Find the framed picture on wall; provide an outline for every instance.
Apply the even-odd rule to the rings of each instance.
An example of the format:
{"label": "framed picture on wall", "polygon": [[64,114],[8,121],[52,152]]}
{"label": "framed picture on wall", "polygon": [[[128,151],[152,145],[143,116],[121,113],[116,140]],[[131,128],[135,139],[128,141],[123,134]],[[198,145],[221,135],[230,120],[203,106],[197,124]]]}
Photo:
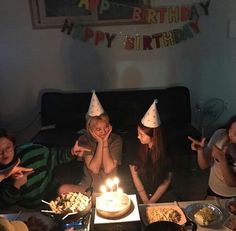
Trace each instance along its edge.
{"label": "framed picture on wall", "polygon": [[[146,8],[150,6],[150,0],[106,0],[109,4],[109,9],[101,11],[101,5],[103,2],[103,0],[98,0],[93,2],[99,2],[98,7],[94,10],[89,10],[84,7],[79,6],[81,0],[29,0],[30,7],[31,11],[32,22],[33,28],[49,28],[62,27],[64,23],[65,19],[73,21],[77,21],[80,25],[96,26],[101,25],[113,25],[130,24],[134,24],[141,23],[132,19],[133,12],[135,7]],[[88,2],[91,0],[87,0]]]}

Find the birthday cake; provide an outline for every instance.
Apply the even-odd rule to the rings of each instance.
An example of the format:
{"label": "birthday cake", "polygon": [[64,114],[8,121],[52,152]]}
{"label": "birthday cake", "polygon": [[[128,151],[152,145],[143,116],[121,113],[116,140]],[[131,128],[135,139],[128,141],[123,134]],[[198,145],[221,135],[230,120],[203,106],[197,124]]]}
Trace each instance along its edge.
{"label": "birthday cake", "polygon": [[96,211],[98,215],[105,218],[112,219],[119,218],[125,216],[130,211],[131,207],[131,201],[127,194],[120,192],[114,191],[116,192],[106,192],[101,195],[102,196],[97,197],[96,202]]}

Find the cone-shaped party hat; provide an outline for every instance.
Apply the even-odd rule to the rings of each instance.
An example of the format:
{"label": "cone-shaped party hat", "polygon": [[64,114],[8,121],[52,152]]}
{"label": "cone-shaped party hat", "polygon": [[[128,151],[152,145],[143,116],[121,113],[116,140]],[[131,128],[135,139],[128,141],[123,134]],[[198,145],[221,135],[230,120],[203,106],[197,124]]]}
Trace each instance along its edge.
{"label": "cone-shaped party hat", "polygon": [[103,112],[104,114],[104,110],[99,100],[96,95],[94,89],[92,92],[92,95],[89,107],[87,114],[88,115],[92,117],[95,116],[100,116]]}
{"label": "cone-shaped party hat", "polygon": [[145,126],[150,128],[154,128],[159,127],[161,123],[158,111],[157,110],[156,103],[158,102],[156,98],[146,113],[143,117],[141,121],[141,123]]}

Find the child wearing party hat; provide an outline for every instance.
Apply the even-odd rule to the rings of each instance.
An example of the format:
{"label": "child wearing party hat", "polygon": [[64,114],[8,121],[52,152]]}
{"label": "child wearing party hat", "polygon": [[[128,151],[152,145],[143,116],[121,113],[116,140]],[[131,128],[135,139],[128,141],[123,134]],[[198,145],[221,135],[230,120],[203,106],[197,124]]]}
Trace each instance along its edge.
{"label": "child wearing party hat", "polygon": [[[78,140],[79,144],[90,149],[92,151],[84,153],[84,176],[80,185],[85,189],[92,186],[95,192],[100,192],[100,188],[106,179],[107,178],[111,178],[117,174],[117,166],[121,163],[122,151],[122,140],[120,136],[112,132],[112,127],[109,121],[109,117],[104,110],[94,90],[93,91],[88,111],[86,115],[86,130],[84,134],[80,136]],[[74,186],[72,191],[77,191],[81,188]],[[61,192],[65,192],[68,190],[64,187]],[[73,187],[68,186],[69,190]]]}
{"label": "child wearing party hat", "polygon": [[171,182],[172,174],[169,167],[169,163],[165,156],[165,149],[161,127],[161,123],[159,115],[156,106],[157,100],[154,101],[146,113],[137,127],[138,137],[139,143],[138,149],[134,156],[129,165],[133,181],[141,202],[146,204],[151,203],[161,202],[168,201],[172,201],[175,199],[172,194],[171,190],[169,190]]}

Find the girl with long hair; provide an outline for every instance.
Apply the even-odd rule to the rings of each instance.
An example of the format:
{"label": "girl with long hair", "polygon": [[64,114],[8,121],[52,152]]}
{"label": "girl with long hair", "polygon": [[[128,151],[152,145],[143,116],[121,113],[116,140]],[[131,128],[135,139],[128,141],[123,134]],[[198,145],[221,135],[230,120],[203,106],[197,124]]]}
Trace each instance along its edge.
{"label": "girl with long hair", "polygon": [[78,139],[78,143],[84,147],[86,147],[92,151],[85,152],[83,157],[84,161],[84,173],[81,182],[77,185],[63,185],[58,192],[63,193],[71,191],[77,192],[82,190],[83,191],[89,188],[93,188],[95,193],[100,193],[100,187],[108,177],[109,178],[113,177],[117,175],[118,165],[121,164],[122,152],[122,140],[120,136],[112,132],[112,127],[109,120],[108,116],[103,109],[94,91],[93,93],[88,112],[86,116],[86,129],[83,134]]}
{"label": "girl with long hair", "polygon": [[206,199],[211,199],[215,197],[225,198],[236,197],[236,116],[232,116],[229,120],[226,125],[222,128],[216,130],[211,137],[208,143],[206,143],[206,138],[203,138],[200,140],[193,139],[192,137],[188,137],[192,142],[191,146],[192,150],[197,151],[197,156],[198,164],[201,169],[205,169],[210,167],[210,173],[208,183],[208,187],[207,192]]}
{"label": "girl with long hair", "polygon": [[[134,184],[141,200],[145,204],[159,202],[163,202],[168,200],[166,196],[168,190],[171,183],[172,173],[169,167],[169,163],[165,155],[165,149],[161,126],[159,116],[156,107],[156,103],[155,100],[137,127],[138,138],[140,142],[137,153],[136,154],[129,166]],[[168,199],[172,201],[172,196]]]}

